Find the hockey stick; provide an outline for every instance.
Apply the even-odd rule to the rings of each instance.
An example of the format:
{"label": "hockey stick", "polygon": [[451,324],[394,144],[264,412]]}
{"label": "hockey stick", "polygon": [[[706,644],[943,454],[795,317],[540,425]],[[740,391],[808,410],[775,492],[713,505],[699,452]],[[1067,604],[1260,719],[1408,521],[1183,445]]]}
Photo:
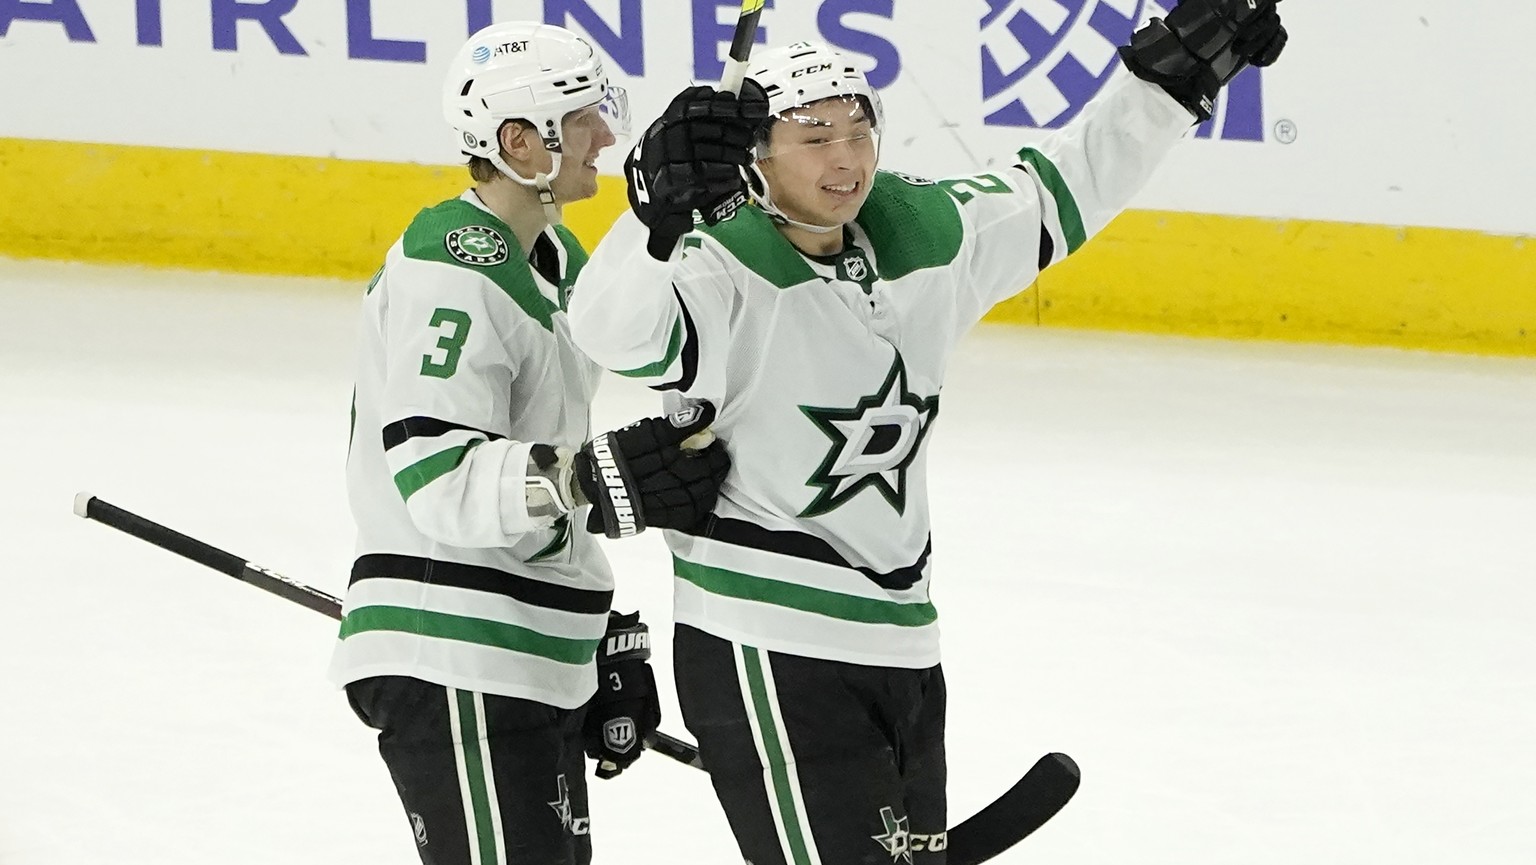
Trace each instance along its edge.
{"label": "hockey stick", "polygon": [[[1079,784],[1079,771],[1074,761],[1065,754],[1054,753],[1044,756],[1002,796],[946,833],[950,865],[979,865],[1006,850],[1043,825],[1073,798]],[[171,529],[83,492],[75,496],[74,511],[81,518],[91,519],[337,620],[341,619],[341,604],[338,598]],[[705,768],[695,745],[659,732],[644,746],[696,769]]]}
{"label": "hockey stick", "polygon": [[722,75],[720,90],[739,95],[744,78],[756,32],[758,22],[766,0],[742,0],[741,10],[734,30],[731,44],[728,53],[728,60]]}
{"label": "hockey stick", "polygon": [[[739,95],[745,76],[751,48],[754,42],[758,22],[766,0],[743,0],[728,52],[728,59],[722,75],[720,90]],[[716,439],[711,429],[706,428],[684,440],[682,447],[689,450],[702,450]],[[745,195],[738,195],[717,206],[715,212],[719,218],[726,218],[748,201]]]}
{"label": "hockey stick", "polygon": [[[82,492],[75,497],[74,512],[80,517],[96,521],[266,591],[337,620],[342,618],[341,601],[336,597],[171,529]],[[695,768],[703,769],[697,748],[688,742],[657,732],[653,741],[643,743],[652,750]]]}
{"label": "hockey stick", "polygon": [[1050,753],[1040,758],[1029,771],[1004,794],[975,814],[949,830],[947,862],[951,865],[978,865],[1002,853],[1041,827],[1070,801],[1080,785],[1080,770],[1071,757],[1062,753]]}

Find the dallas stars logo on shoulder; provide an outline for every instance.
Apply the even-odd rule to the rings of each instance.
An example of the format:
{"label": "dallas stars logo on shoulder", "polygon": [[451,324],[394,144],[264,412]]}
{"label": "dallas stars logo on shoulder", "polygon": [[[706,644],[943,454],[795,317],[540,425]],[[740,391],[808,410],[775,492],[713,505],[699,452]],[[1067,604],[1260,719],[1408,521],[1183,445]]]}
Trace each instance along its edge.
{"label": "dallas stars logo on shoulder", "polygon": [[457,260],[474,266],[487,267],[498,265],[508,260],[509,250],[508,244],[498,231],[488,226],[474,225],[458,228],[448,233],[445,238],[445,245],[450,255]]}
{"label": "dallas stars logo on shoulder", "polygon": [[883,384],[876,393],[861,398],[852,409],[799,406],[804,414],[832,441],[831,449],[807,484],[821,488],[819,494],[799,515],[803,517],[819,516],[837,508],[868,487],[874,487],[898,513],[903,513],[906,501],[907,472],[938,411],[939,397],[920,397],[907,389],[905,366],[898,352]]}
{"label": "dallas stars logo on shoulder", "polygon": [[912,185],[922,186],[935,185],[936,181],[929,178],[905,173],[893,170],[886,170],[892,175]]}

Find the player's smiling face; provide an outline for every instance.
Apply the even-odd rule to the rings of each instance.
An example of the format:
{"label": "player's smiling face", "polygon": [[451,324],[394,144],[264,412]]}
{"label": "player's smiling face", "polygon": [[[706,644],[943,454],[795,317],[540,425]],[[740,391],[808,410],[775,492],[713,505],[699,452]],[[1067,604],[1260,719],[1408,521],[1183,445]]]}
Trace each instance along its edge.
{"label": "player's smiling face", "polygon": [[558,201],[564,203],[590,198],[598,192],[598,172],[595,162],[600,152],[617,141],[614,134],[595,105],[566,114],[562,122],[562,162],[560,172],[551,182],[551,187]]}
{"label": "player's smiling face", "polygon": [[773,201],[790,219],[815,225],[834,226],[852,221],[868,196],[878,158],[873,121],[861,99],[835,97],[783,112],[770,130],[767,153],[757,164],[767,180]]}

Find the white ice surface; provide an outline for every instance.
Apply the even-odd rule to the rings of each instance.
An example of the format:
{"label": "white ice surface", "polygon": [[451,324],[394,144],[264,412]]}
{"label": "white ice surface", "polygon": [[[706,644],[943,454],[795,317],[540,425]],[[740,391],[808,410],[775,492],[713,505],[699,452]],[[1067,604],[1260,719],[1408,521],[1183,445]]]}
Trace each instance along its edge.
{"label": "white ice surface", "polygon": [[[983,327],[956,356],[930,447],[936,518],[935,597],[942,613],[949,684],[952,823],[979,808],[1047,750],[1070,752],[1085,770],[1078,799],[999,863],[1274,863],[1522,863],[1536,862],[1536,362],[1369,350],[1227,343]],[[6,552],[0,642],[0,861],[3,865],[414,864],[414,844],[370,735],[322,677],[335,627],[326,619],[71,513],[81,489],[336,594],[343,590],[352,547],[342,481],[357,286],[0,261],[0,532]],[[652,754],[617,781],[592,785],[597,863],[739,862],[705,777]],[[659,636],[668,633],[669,577],[659,537],[608,544],[621,583],[618,605],[643,609]],[[604,426],[652,412],[650,393],[610,380],[596,409]],[[666,676],[666,730],[684,736]]]}

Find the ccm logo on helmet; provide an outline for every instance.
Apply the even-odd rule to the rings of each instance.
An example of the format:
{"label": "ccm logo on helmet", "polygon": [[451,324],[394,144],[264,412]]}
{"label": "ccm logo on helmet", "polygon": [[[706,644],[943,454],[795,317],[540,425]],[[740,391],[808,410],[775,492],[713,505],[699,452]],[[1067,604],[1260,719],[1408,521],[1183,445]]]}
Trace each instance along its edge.
{"label": "ccm logo on helmet", "polygon": [[825,71],[832,69],[832,63],[826,62],[792,72],[790,77],[795,78],[814,73]]}

